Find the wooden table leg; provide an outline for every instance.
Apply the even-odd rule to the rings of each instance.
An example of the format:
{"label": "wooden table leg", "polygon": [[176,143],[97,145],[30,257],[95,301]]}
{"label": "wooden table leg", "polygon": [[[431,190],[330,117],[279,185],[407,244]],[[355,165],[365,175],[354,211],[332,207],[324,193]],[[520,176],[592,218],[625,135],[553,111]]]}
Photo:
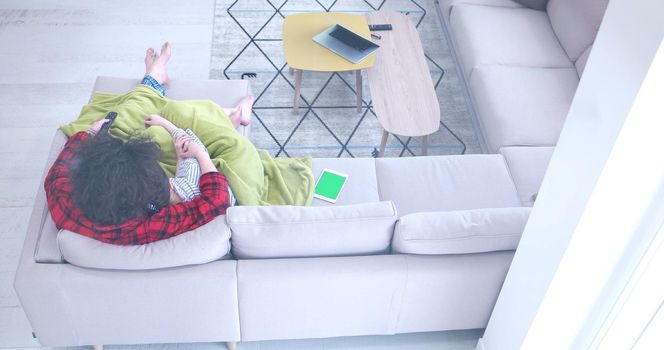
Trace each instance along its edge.
{"label": "wooden table leg", "polygon": [[379,152],[379,157],[383,157],[386,145],[386,144],[389,134],[386,130],[384,130],[382,136]]}
{"label": "wooden table leg", "polygon": [[357,111],[359,114],[362,110],[362,101],[363,103],[362,96],[362,79],[361,70],[357,70],[356,73],[356,86],[357,106]]}
{"label": "wooden table leg", "polygon": [[295,89],[294,104],[292,112],[294,114],[298,114],[299,112],[299,105],[300,93],[302,78],[302,71],[301,69],[297,69],[296,71],[295,69]]}
{"label": "wooden table leg", "polygon": [[424,135],[423,137],[422,135],[422,146],[421,144],[422,150],[422,155],[425,156],[427,155],[428,151],[428,135]]}

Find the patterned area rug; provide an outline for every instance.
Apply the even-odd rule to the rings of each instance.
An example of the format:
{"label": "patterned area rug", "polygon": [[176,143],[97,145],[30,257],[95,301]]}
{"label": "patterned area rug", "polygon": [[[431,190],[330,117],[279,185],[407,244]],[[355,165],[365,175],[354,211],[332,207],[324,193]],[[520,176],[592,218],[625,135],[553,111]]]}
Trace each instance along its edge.
{"label": "patterned area rug", "polygon": [[[429,137],[429,155],[480,153],[479,133],[475,129],[458,71],[446,40],[434,2],[430,0],[226,0],[216,0],[210,79],[250,79],[255,101],[250,138],[258,148],[268,150],[273,156],[352,157],[374,157],[381,140],[382,128],[373,111],[365,71],[363,86],[364,106],[360,114],[355,110],[355,73],[329,73],[305,72],[302,84],[300,114],[291,114],[295,76],[290,74],[283,55],[281,28],[285,16],[297,13],[318,11],[354,13],[359,14],[384,9],[394,10],[408,15],[418,29],[439,101],[441,113],[441,125],[439,131]],[[421,151],[420,138],[397,137],[390,135],[384,156],[404,156],[419,155]]]}

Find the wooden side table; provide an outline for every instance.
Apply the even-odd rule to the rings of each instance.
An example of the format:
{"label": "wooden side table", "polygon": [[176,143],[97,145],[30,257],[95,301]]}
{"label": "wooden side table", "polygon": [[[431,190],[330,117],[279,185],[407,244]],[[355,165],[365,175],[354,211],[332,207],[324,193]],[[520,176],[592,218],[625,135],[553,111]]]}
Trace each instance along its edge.
{"label": "wooden side table", "polygon": [[339,24],[370,40],[370,34],[366,20],[363,16],[350,14],[327,12],[312,12],[286,16],[283,22],[282,28],[284,55],[290,71],[295,73],[295,91],[293,113],[297,114],[299,110],[299,98],[303,71],[332,72],[356,71],[356,79],[357,111],[360,112],[362,107],[362,81],[361,70],[372,66],[375,59],[375,53],[371,54],[361,61],[355,64],[328,50],[312,40],[313,37],[334,24]]}
{"label": "wooden side table", "polygon": [[379,11],[366,14],[366,18],[370,24],[380,24],[389,23],[394,28],[390,31],[376,32],[381,36],[381,40],[374,40],[380,47],[376,52],[376,60],[374,66],[367,71],[368,81],[374,109],[378,119],[384,129],[381,142],[379,155],[383,156],[385,147],[389,133],[411,137],[422,136],[422,154],[426,156],[428,149],[428,136],[438,130],[440,126],[440,107],[421,43],[417,30],[408,17],[400,13],[389,11]]}

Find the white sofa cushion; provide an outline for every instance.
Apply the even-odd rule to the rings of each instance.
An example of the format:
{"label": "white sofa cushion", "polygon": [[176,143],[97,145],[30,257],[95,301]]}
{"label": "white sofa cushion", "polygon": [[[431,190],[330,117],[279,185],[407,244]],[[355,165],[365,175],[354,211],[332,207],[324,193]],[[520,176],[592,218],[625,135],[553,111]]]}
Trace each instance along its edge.
{"label": "white sofa cushion", "polygon": [[379,201],[374,158],[314,158],[312,161],[312,172],[317,181],[323,169],[327,168],[350,175],[349,176],[336,203],[331,203],[315,198],[313,199],[312,206],[335,206],[375,202]]}
{"label": "white sofa cushion", "polygon": [[555,147],[504,147],[499,150],[500,154],[504,155],[511,175],[513,179],[522,202],[526,206],[533,206],[535,201],[536,195],[538,193],[552,155]]}
{"label": "white sofa cushion", "polygon": [[530,213],[530,207],[513,207],[511,208],[492,208],[460,211],[415,213],[401,217],[396,226],[392,246],[393,253],[412,254],[464,254],[506,250],[515,250],[522,234]]}
{"label": "white sofa cushion", "polygon": [[393,202],[377,202],[343,206],[318,207],[280,206],[240,206],[228,208],[227,220],[232,232],[232,252],[235,257],[240,259],[339,256],[379,254],[388,251],[397,215]]}
{"label": "white sofa cushion", "polygon": [[210,222],[196,229],[171,238],[147,244],[126,246],[108,244],[67,230],[61,230],[57,237],[59,248],[65,260],[71,264],[89,268],[123,270],[146,270],[191,265],[202,264],[221,259],[227,256],[230,250],[230,230],[225,221],[225,216],[219,216]]}
{"label": "white sofa cushion", "polygon": [[446,20],[449,20],[450,13],[452,12],[455,5],[462,4],[471,4],[491,6],[516,7],[521,7],[523,6],[514,1],[510,0],[439,0],[439,5],[442,13]]}
{"label": "white sofa cushion", "polygon": [[467,4],[457,4],[451,14],[450,22],[461,61],[467,80],[471,77],[475,68],[484,65],[509,65],[529,67],[566,67],[573,68],[572,63],[556,38],[545,12],[524,8],[515,8],[492,6],[482,6]]}
{"label": "white sofa cushion", "polygon": [[586,48],[578,59],[576,60],[575,65],[579,78],[581,77],[585,69],[586,64],[593,46],[594,45],[590,45],[590,46]]}
{"label": "white sofa cushion", "polygon": [[556,145],[578,84],[578,77],[575,68],[552,69],[500,66],[485,66],[477,69],[470,80],[469,87],[472,94],[489,151],[496,153],[501,146],[546,145]]}
{"label": "white sofa cushion", "polygon": [[481,208],[521,206],[513,181],[507,169],[504,159],[501,155],[461,155],[457,156],[441,156],[394,158],[376,158],[376,167],[381,200],[392,200],[401,216],[416,212],[460,210]]}
{"label": "white sofa cushion", "polygon": [[605,11],[608,4],[608,0],[549,0],[547,6],[547,11],[551,25],[560,43],[572,61],[576,61],[581,56],[585,49],[593,43],[602,20]]}

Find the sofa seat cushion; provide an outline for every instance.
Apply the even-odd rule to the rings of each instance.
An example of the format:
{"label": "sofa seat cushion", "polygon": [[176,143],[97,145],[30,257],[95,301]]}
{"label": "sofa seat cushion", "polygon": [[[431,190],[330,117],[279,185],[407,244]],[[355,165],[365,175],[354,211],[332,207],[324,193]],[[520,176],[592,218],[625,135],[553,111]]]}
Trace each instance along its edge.
{"label": "sofa seat cushion", "polygon": [[439,0],[439,4],[441,12],[446,20],[449,20],[449,17],[455,6],[459,4],[471,4],[491,6],[514,7],[523,7],[523,6],[514,1],[510,0]]}
{"label": "sofa seat cushion", "polygon": [[375,158],[314,158],[312,166],[313,175],[317,181],[320,176],[323,169],[328,168],[349,175],[348,179],[336,203],[334,204],[315,198],[313,199],[312,206],[335,206],[375,202],[379,201],[379,197],[377,187],[375,164]]}
{"label": "sofa seat cushion", "polygon": [[61,230],[57,238],[59,248],[65,260],[71,264],[89,268],[123,270],[148,270],[190,265],[204,264],[227,257],[230,250],[230,230],[226,223],[224,216],[220,216],[210,222],[196,229],[171,238],[143,245],[122,246],[109,244],[95,240],[67,230]]}
{"label": "sofa seat cushion", "polygon": [[392,200],[401,216],[416,212],[461,210],[483,208],[521,206],[513,181],[509,175],[504,159],[501,155],[462,155],[458,156],[441,156],[394,158],[376,158],[376,168],[381,200]]}
{"label": "sofa seat cushion", "polygon": [[553,29],[560,43],[572,61],[576,61],[593,42],[596,36],[607,6],[608,6],[608,0],[549,0],[547,4],[547,12]]}
{"label": "sofa seat cushion", "polygon": [[524,8],[516,8],[460,4],[455,6],[450,18],[451,29],[455,36],[458,52],[467,80],[471,77],[476,68],[485,65],[507,65],[529,67],[544,67],[548,68],[573,67],[572,63],[559,43],[552,29],[547,16],[545,12]]}
{"label": "sofa seat cushion", "polygon": [[578,84],[578,77],[575,68],[550,69],[501,66],[486,66],[477,68],[470,81],[469,88],[472,94],[489,151],[495,153],[502,146],[544,145],[555,145],[559,136]]}
{"label": "sofa seat cushion", "polygon": [[414,213],[401,217],[396,226],[392,246],[393,253],[412,254],[464,254],[508,250],[515,250],[522,234],[530,213],[530,207],[513,207],[511,208],[493,208],[459,211]]}
{"label": "sofa seat cushion", "polygon": [[394,204],[390,202],[377,202],[353,205],[324,207],[274,206],[239,206],[229,208],[227,214],[228,223],[232,231],[232,253],[238,259],[343,256],[379,254],[388,252],[397,214]]}
{"label": "sofa seat cushion", "polygon": [[533,206],[538,192],[541,185],[555,147],[502,147],[499,152],[504,156],[522,202],[526,206]]}

